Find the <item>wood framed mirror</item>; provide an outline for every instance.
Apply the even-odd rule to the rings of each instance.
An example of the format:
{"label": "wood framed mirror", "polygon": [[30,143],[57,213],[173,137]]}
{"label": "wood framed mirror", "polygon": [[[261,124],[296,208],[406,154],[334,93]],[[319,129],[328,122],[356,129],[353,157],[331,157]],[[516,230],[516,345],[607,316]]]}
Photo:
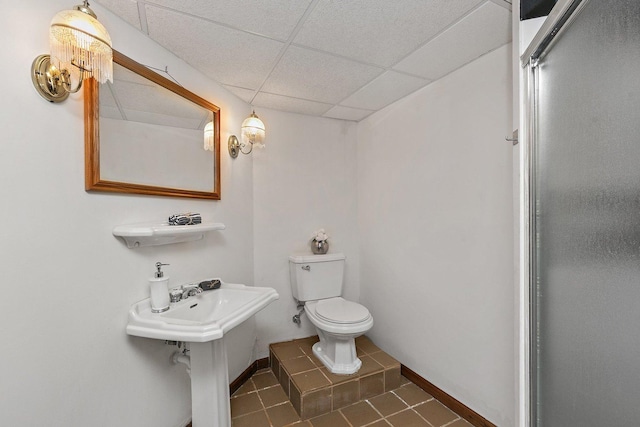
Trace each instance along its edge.
{"label": "wood framed mirror", "polygon": [[[85,143],[85,190],[98,191],[220,200],[220,109],[215,105],[120,53],[114,50],[114,83],[98,84],[93,78],[84,82]],[[207,150],[206,132],[211,133],[211,124],[213,128],[212,151]]]}

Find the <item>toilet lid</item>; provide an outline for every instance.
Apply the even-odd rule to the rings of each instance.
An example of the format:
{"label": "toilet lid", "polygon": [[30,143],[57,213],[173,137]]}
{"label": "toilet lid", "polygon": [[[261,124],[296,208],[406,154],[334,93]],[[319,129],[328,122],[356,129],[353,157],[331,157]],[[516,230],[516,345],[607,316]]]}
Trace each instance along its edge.
{"label": "toilet lid", "polygon": [[315,307],[315,311],[318,316],[324,320],[335,323],[354,323],[366,320],[371,316],[367,308],[357,303],[346,300],[340,297],[330,299],[318,301]]}

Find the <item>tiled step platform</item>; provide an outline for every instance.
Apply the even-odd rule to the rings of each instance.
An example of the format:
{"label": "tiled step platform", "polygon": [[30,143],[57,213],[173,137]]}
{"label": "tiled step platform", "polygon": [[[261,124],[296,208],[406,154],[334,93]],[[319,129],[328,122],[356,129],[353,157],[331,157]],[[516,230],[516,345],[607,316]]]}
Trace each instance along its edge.
{"label": "tiled step platform", "polygon": [[400,363],[379,348],[365,335],[356,339],[357,354],[363,365],[355,375],[334,375],[313,354],[311,346],[319,340],[317,336],[285,342],[270,344],[270,367],[301,419],[304,420],[319,416],[376,396],[397,388],[401,385]]}

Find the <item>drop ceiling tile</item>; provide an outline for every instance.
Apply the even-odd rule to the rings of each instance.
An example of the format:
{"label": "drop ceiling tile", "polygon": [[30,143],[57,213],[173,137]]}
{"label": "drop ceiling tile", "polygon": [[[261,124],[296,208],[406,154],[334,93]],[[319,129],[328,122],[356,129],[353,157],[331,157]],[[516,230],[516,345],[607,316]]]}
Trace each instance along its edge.
{"label": "drop ceiling tile", "polygon": [[339,104],[345,106],[373,110],[378,110],[428,84],[430,80],[415,77],[393,71],[387,71],[344,100]]}
{"label": "drop ceiling tile", "polygon": [[233,0],[147,0],[146,3],[151,3],[167,7],[176,10],[205,18],[212,21],[229,25],[235,28],[262,35],[286,41],[312,0]]}
{"label": "drop ceiling tile", "polygon": [[237,87],[229,85],[224,85],[224,87],[239,98],[248,103],[251,103],[255,93],[255,90]]}
{"label": "drop ceiling tile", "polygon": [[253,106],[264,107],[278,110],[311,115],[321,115],[333,106],[329,104],[322,103],[279,95],[262,92],[259,92],[254,100],[252,104]]}
{"label": "drop ceiling tile", "polygon": [[357,90],[384,71],[379,68],[362,64],[319,52],[298,47],[290,46],[261,89],[266,92],[327,103],[335,104],[342,100],[345,96]]}
{"label": "drop ceiling tile", "polygon": [[294,43],[341,55],[362,61],[387,67],[391,66],[443,30],[450,24],[479,4],[483,0],[355,0],[345,1],[321,0],[309,16],[294,40]]}
{"label": "drop ceiling tile", "polygon": [[511,13],[506,9],[491,2],[487,2],[462,20],[403,60],[392,68],[435,80],[471,61],[511,41]]}
{"label": "drop ceiling tile", "polygon": [[322,115],[325,117],[332,118],[353,121],[359,121],[363,119],[374,112],[370,110],[364,110],[341,106],[337,105]]}
{"label": "drop ceiling tile", "polygon": [[211,78],[221,83],[246,88],[257,88],[265,79],[281,49],[284,45],[283,43],[235,30],[186,15],[147,5],[146,13],[150,37],[185,61]]}
{"label": "drop ceiling tile", "polygon": [[103,6],[139,30],[141,29],[140,20],[138,10],[138,5],[137,1],[131,0],[98,0],[97,3]]}

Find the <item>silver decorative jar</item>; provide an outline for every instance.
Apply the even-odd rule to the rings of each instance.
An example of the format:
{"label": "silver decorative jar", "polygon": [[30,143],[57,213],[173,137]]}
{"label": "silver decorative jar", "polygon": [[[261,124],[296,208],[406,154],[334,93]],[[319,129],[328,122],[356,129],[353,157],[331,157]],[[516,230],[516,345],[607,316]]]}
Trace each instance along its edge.
{"label": "silver decorative jar", "polygon": [[329,244],[327,240],[317,241],[319,240],[313,239],[311,242],[311,247],[313,254],[325,254],[327,253],[329,248]]}

